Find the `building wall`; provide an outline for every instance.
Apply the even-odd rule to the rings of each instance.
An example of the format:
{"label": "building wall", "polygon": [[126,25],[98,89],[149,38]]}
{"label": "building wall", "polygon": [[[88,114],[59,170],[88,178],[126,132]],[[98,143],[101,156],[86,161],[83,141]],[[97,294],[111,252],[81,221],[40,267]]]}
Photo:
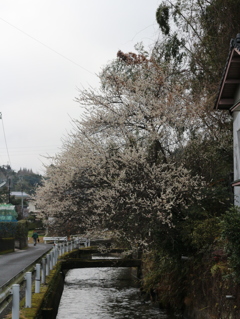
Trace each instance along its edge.
{"label": "building wall", "polygon": [[[240,111],[236,110],[233,114],[233,141],[234,161],[234,181],[239,180],[240,180]],[[234,196],[235,196],[234,200],[234,204],[238,206],[240,206],[240,186],[236,186],[235,188],[234,186]],[[237,103],[240,99],[240,85],[236,94],[234,103]]]}
{"label": "building wall", "polygon": [[29,212],[31,212],[35,213],[36,212],[36,208],[34,202],[32,201],[28,201],[28,208]]}

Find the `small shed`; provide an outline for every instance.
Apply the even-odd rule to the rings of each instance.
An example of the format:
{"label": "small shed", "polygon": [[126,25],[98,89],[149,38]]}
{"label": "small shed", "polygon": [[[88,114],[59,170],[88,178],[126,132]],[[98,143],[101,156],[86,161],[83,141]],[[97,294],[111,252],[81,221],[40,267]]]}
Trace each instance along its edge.
{"label": "small shed", "polygon": [[233,118],[233,132],[234,170],[234,181],[231,183],[234,188],[234,204],[240,207],[240,140],[240,76],[240,34],[237,34],[236,38],[231,40],[230,44],[230,48],[223,74],[219,90],[214,108],[217,110],[226,110],[230,112]]}

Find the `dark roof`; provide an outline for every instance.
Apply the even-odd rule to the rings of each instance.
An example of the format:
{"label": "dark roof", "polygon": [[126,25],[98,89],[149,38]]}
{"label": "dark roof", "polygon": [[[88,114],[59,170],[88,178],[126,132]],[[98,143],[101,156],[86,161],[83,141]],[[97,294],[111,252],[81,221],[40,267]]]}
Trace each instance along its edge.
{"label": "dark roof", "polygon": [[240,34],[237,34],[236,38],[231,40],[229,53],[223,74],[219,90],[215,104],[214,108],[222,110],[230,110],[234,103],[234,97],[240,83]]}

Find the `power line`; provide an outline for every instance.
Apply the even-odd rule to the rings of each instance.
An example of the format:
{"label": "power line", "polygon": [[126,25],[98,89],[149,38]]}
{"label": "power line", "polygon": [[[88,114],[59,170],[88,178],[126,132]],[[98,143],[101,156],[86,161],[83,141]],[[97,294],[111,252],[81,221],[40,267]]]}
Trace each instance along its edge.
{"label": "power line", "polygon": [[0,21],[1,20],[17,30],[30,38],[35,41],[47,48],[58,55],[72,63],[84,70],[95,76],[97,75],[82,66],[76,62],[70,59],[57,51],[44,43],[30,35],[24,31],[20,29],[4,19],[0,17]]}
{"label": "power line", "polygon": [[2,114],[0,111],[0,118],[2,121],[2,125],[4,137],[6,148],[8,157],[8,161],[11,167],[11,163],[8,149],[6,137],[4,126],[3,119],[2,118]]}

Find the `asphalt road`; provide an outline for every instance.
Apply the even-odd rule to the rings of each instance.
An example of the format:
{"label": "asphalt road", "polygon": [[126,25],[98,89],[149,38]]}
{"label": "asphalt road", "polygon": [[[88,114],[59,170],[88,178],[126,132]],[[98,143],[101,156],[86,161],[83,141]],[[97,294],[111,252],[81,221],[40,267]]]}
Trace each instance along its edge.
{"label": "asphalt road", "polygon": [[33,244],[29,244],[27,249],[25,250],[15,250],[15,252],[6,254],[4,255],[0,255],[0,287],[7,283],[7,282],[28,266],[34,262],[39,258],[45,253],[52,248],[52,244],[38,244],[34,247]]}

